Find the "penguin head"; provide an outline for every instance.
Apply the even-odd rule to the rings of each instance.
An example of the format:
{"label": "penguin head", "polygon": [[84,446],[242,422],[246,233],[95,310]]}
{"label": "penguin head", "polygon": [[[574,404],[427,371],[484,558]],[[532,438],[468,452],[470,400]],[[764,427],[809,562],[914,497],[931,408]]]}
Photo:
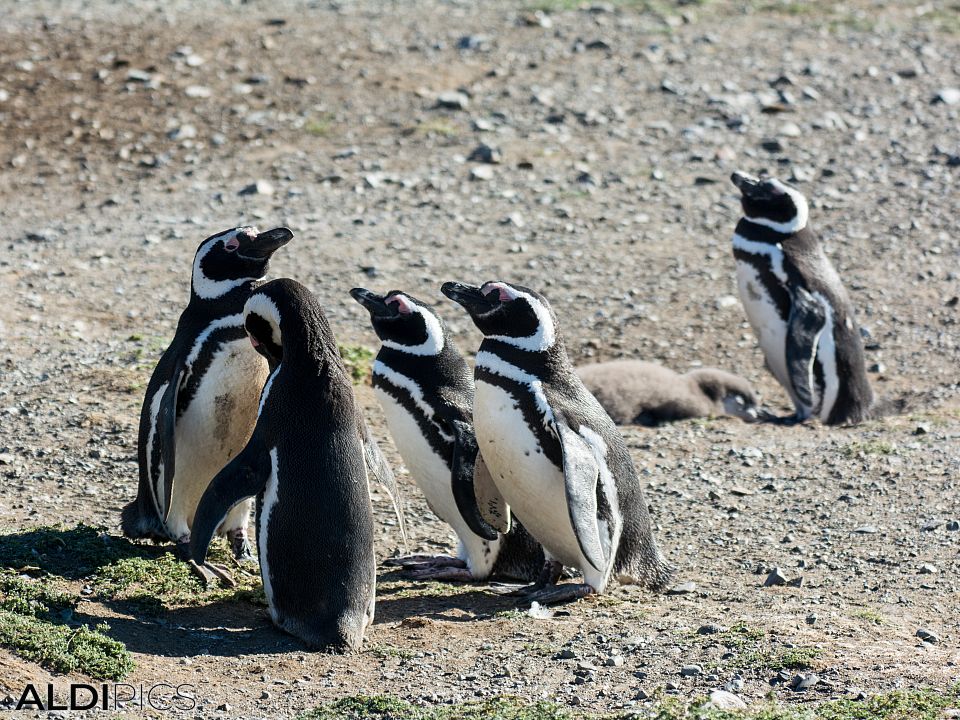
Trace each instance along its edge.
{"label": "penguin head", "polygon": [[281,327],[281,314],[276,302],[269,294],[258,289],[248,299],[244,308],[244,325],[248,336],[255,350],[267,359],[271,371],[282,361],[283,353]]}
{"label": "penguin head", "polygon": [[292,239],[293,234],[288,228],[280,227],[261,233],[255,227],[239,227],[210,236],[201,243],[196,253],[193,266],[192,283],[193,292],[202,299],[216,299],[245,283],[263,278],[266,274],[272,254]]}
{"label": "penguin head", "polygon": [[470,315],[476,325],[486,337],[504,342],[524,350],[537,352],[549,350],[557,341],[557,322],[548,302],[543,296],[528,288],[499,281],[490,281],[479,287],[453,282],[444,283],[441,290],[446,296],[464,307]]}
{"label": "penguin head", "polygon": [[745,378],[717,369],[706,368],[689,372],[687,376],[692,379],[718,412],[737,417],[746,422],[758,422],[769,419],[773,415],[760,404],[760,400],[750,383]]}
{"label": "penguin head", "polygon": [[445,346],[445,332],[443,324],[439,317],[421,301],[399,290],[393,290],[382,296],[363,288],[355,288],[350,291],[353,298],[369,311],[372,325],[384,346],[416,355],[439,355]]}
{"label": "penguin head", "polygon": [[738,171],[731,174],[731,180],[741,193],[741,203],[744,214],[751,222],[765,226],[782,233],[794,233],[803,229],[807,223],[809,210],[807,200],[799,191],[776,179],[767,177],[759,178]]}

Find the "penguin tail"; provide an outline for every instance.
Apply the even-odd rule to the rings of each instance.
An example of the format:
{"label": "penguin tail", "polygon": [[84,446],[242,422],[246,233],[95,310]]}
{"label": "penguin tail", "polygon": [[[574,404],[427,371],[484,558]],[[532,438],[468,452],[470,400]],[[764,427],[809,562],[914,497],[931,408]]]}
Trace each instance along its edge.
{"label": "penguin tail", "polygon": [[126,537],[132,539],[167,539],[164,529],[158,518],[152,514],[144,514],[140,506],[139,500],[135,500],[125,505],[121,512],[121,530]]}

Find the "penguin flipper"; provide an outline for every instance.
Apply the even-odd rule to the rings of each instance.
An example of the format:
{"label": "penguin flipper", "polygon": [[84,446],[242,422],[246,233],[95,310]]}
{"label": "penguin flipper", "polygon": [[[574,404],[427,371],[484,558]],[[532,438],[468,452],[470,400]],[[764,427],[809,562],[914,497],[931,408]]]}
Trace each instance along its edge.
{"label": "penguin flipper", "polygon": [[180,384],[183,376],[184,368],[179,366],[163,394],[156,420],[156,430],[160,444],[160,454],[163,470],[161,479],[163,490],[163,498],[162,517],[165,523],[172,506],[171,500],[174,484],[175,473],[177,404]]}
{"label": "penguin flipper", "polygon": [[819,339],[826,322],[826,314],[822,305],[815,297],[802,287],[795,287],[793,291],[786,343],[787,368],[796,398],[803,407],[812,408],[814,404],[813,379],[813,365]]}
{"label": "penguin flipper", "polygon": [[406,547],[407,538],[401,498],[395,478],[391,468],[383,455],[366,422],[360,417],[360,431],[364,454],[364,459],[369,482],[371,478],[380,484],[390,497],[399,526],[403,542]]}
{"label": "penguin flipper", "polygon": [[205,491],[198,505],[191,530],[189,553],[191,559],[198,564],[203,564],[210,543],[217,529],[232,509],[239,503],[262,492],[272,471],[272,460],[259,434],[256,430],[245,448],[214,477]]}
{"label": "penguin flipper", "polygon": [[480,513],[484,520],[501,533],[506,534],[512,530],[512,520],[511,509],[497,487],[481,454],[478,452],[475,458],[473,483],[476,500]]}
{"label": "penguin flipper", "polygon": [[554,424],[561,444],[566,497],[571,523],[584,556],[590,564],[600,573],[609,564],[601,540],[598,519],[598,486],[601,470],[595,454],[585,439],[575,432],[562,420],[557,419]]}
{"label": "penguin flipper", "polygon": [[448,418],[446,424],[453,432],[455,439],[453,451],[451,481],[453,495],[459,512],[471,530],[479,536],[489,541],[497,540],[498,530],[485,520],[479,507],[475,488],[476,464],[478,460],[479,451],[472,425],[463,419]]}

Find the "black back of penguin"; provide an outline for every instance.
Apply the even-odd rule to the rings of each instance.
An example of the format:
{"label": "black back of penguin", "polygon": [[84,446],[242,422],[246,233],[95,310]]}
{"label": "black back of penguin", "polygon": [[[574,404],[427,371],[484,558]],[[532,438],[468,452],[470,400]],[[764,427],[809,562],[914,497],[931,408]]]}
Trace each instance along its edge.
{"label": "black back of penguin", "polygon": [[[736,226],[735,235],[759,246],[773,246],[782,252],[785,281],[766,271],[763,280],[786,323],[797,313],[799,303],[815,306],[816,320],[811,316],[807,329],[812,334],[822,330],[816,341],[833,359],[834,368],[815,356],[812,360],[812,380],[822,397],[830,376],[835,374],[837,387],[836,397],[828,408],[821,408],[817,413],[826,424],[857,423],[869,417],[874,398],[867,376],[862,339],[852,303],[840,277],[825,254],[817,236],[808,225],[809,208],[806,199],[799,191],[773,178],[757,179],[742,173],[734,173],[732,180],[741,192],[741,203],[744,215]],[[744,254],[734,248],[739,260]]]}
{"label": "black back of penguin", "polygon": [[375,584],[372,514],[364,455],[364,424],[355,403],[351,381],[339,355],[335,338],[316,297],[294,280],[282,279],[265,284],[252,294],[245,307],[246,329],[258,350],[268,358],[273,369],[263,391],[257,424],[248,446],[212,483],[199,508],[190,552],[195,560],[202,559],[210,536],[224,508],[246,492],[258,494],[258,549],[264,586],[274,623],[314,648],[341,650],[356,649],[373,617]]}
{"label": "black back of penguin", "polygon": [[[265,387],[257,433],[263,431],[263,443],[276,451],[276,498],[271,497],[269,481],[260,508],[258,544],[265,577],[268,573],[278,625],[315,647],[358,648],[364,628],[372,621],[375,583],[372,515],[360,429],[362,424],[349,376],[341,360],[333,333],[315,296],[293,280],[282,279],[268,283],[250,297],[245,312],[248,331],[256,338],[263,329],[261,312],[276,309],[279,319],[282,359]],[[276,333],[272,332],[260,344],[276,343]]]}

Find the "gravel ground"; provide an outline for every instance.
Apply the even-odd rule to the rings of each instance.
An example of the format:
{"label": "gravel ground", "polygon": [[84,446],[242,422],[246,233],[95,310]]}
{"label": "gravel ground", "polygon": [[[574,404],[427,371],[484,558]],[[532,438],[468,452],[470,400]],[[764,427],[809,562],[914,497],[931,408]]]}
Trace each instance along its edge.
{"label": "gravel ground", "polygon": [[[86,614],[106,618],[135,655],[133,682],[196,682],[204,716],[285,717],[342,695],[386,693],[428,704],[513,693],[598,710],[645,706],[656,692],[686,697],[725,686],[752,704],[768,695],[798,703],[960,681],[960,502],[956,496],[960,462],[960,281],[960,134],[960,8],[956,3],[865,0],[825,4],[755,1],[577,3],[554,0],[529,8],[506,2],[137,3],[44,0],[7,4],[0,28],[0,337],[0,526],[7,532],[63,521],[118,527],[120,509],[136,492],[136,422],[145,382],[184,305],[192,252],[203,237],[236,224],[287,225],[298,235],[272,264],[272,275],[296,277],[318,293],[342,343],[375,346],[364,312],[347,294],[349,287],[402,288],[436,303],[467,349],[480,340],[464,313],[437,293],[441,281],[506,279],[536,288],[551,298],[576,361],[636,356],[684,371],[701,364],[732,370],[754,381],[768,403],[786,412],[787,398],[766,371],[738,301],[729,242],[739,211],[730,171],[768,171],[793,182],[811,198],[811,218],[869,330],[867,360],[878,396],[914,398],[910,413],[850,428],[749,426],[727,419],[623,430],[647,487],[661,545],[678,570],[677,593],[656,596],[628,587],[565,607],[549,618],[533,618],[481,587],[405,583],[383,569],[377,619],[362,653],[347,658],[307,654],[251,604],[216,604],[143,620],[90,601]],[[430,513],[401,467],[369,388],[357,391],[406,491],[412,550],[448,548],[452,534]],[[10,692],[50,674],[0,650],[0,684]],[[393,555],[399,543],[385,498],[376,497],[378,555]],[[800,673],[818,678],[807,691],[790,690],[797,670],[782,669],[790,652],[810,658]],[[742,634],[760,637],[755,658],[736,651]],[[775,566],[797,586],[762,587]]]}

